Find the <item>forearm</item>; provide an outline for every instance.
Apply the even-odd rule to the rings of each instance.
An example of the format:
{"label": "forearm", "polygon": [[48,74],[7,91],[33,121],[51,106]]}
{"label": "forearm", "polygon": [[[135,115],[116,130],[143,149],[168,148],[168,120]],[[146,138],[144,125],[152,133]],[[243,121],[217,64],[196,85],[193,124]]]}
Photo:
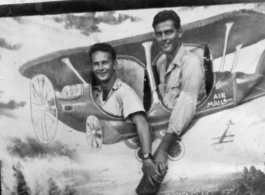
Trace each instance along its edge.
{"label": "forearm", "polygon": [[151,135],[148,127],[148,123],[147,125],[144,125],[138,128],[137,127],[137,131],[139,138],[142,151],[142,153],[151,153]]}
{"label": "forearm", "polygon": [[141,147],[142,153],[151,153],[151,134],[150,132],[148,123],[145,116],[142,114],[136,114],[138,115],[133,115],[132,120],[133,118],[134,123],[136,124],[137,132],[139,139]]}
{"label": "forearm", "polygon": [[157,151],[158,152],[168,152],[168,151],[171,147],[174,142],[179,139],[178,135],[174,133],[166,133],[166,134],[163,138],[161,142]]}
{"label": "forearm", "polygon": [[169,121],[168,130],[167,128],[167,133],[174,133],[180,136],[181,135],[186,131],[188,126],[193,118],[193,117],[195,113],[197,101],[197,97],[192,94],[184,92],[181,92],[181,93],[172,111]]}
{"label": "forearm", "polygon": [[174,133],[166,133],[166,134],[163,138],[160,144],[158,149],[155,153],[154,158],[155,162],[158,167],[159,173],[161,173],[161,174],[163,178],[166,174],[168,169],[168,162],[167,164],[168,158],[168,151],[176,140],[178,139],[178,136]]}

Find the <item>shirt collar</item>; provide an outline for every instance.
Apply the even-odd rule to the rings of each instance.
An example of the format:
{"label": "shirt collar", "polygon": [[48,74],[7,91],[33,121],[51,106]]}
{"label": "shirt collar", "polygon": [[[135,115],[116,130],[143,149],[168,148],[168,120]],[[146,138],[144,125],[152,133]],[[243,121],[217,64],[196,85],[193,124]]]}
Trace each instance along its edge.
{"label": "shirt collar", "polygon": [[181,64],[181,60],[183,56],[185,53],[185,47],[181,44],[179,49],[176,55],[171,63],[172,64],[174,64],[180,66]]}
{"label": "shirt collar", "polygon": [[[122,84],[122,81],[118,78],[117,78],[114,83],[113,87],[112,88],[113,90],[117,90]],[[98,91],[101,92],[102,90],[102,86],[100,85],[96,85],[98,86],[94,86],[93,88]]]}
{"label": "shirt collar", "polygon": [[117,90],[122,84],[122,81],[118,78],[117,78],[112,88],[113,90]]}
{"label": "shirt collar", "polygon": [[183,45],[181,44],[178,51],[176,55],[172,61],[169,65],[168,70],[167,68],[166,73],[171,72],[176,66],[180,66],[181,64],[181,60],[182,58],[185,53],[185,49]]}

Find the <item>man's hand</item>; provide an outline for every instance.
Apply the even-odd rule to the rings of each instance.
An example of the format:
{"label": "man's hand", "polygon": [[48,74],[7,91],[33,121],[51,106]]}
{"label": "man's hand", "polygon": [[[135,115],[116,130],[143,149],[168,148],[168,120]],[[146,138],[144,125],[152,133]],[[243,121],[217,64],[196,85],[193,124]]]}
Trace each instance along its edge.
{"label": "man's hand", "polygon": [[166,175],[168,168],[168,151],[176,140],[178,139],[178,136],[174,133],[175,134],[166,133],[166,134],[163,138],[161,142],[157,151],[155,152],[154,157],[155,164],[156,164],[160,173],[163,177]]}
{"label": "man's hand", "polygon": [[151,185],[154,186],[154,181],[158,183],[161,183],[163,179],[162,175],[161,175],[157,169],[156,165],[155,165],[151,159],[145,159],[147,160],[143,160],[143,165],[142,170],[143,172],[147,177]]}
{"label": "man's hand", "polygon": [[166,175],[168,168],[168,155],[166,151],[163,151],[159,150],[155,153],[154,157],[155,155],[155,160],[156,166],[157,166],[159,171],[163,177]]}

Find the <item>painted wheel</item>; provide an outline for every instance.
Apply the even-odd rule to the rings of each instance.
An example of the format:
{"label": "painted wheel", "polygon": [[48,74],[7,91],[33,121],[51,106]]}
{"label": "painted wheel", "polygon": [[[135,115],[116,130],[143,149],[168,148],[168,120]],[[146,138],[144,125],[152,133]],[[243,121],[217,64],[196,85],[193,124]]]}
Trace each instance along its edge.
{"label": "painted wheel", "polygon": [[128,139],[124,141],[125,145],[130,148],[133,149],[137,149],[139,146],[139,138],[137,137],[129,139]]}
{"label": "painted wheel", "polygon": [[176,161],[180,160],[183,156],[185,152],[185,148],[183,143],[180,141],[176,141],[172,146],[168,152],[168,156],[170,160],[175,161]]}
{"label": "painted wheel", "polygon": [[53,141],[57,131],[58,119],[58,110],[56,104],[56,97],[54,89],[52,84],[50,80],[44,75],[37,75],[31,79],[30,86],[30,96],[31,114],[31,118],[34,130],[37,137],[40,142],[44,144],[48,144]]}
{"label": "painted wheel", "polygon": [[99,150],[101,148],[102,144],[102,137],[103,139],[102,129],[99,121],[97,117],[93,116],[88,116],[86,123],[86,136],[88,144],[91,150]]}
{"label": "painted wheel", "polygon": [[142,162],[142,152],[140,147],[138,147],[135,151],[135,156],[138,161]]}

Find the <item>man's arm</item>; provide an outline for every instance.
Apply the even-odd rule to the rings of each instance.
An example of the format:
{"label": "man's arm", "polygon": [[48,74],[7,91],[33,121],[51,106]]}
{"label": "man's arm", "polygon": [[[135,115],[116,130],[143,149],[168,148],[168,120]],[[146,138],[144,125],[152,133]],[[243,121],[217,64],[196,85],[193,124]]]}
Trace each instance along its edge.
{"label": "man's arm", "polygon": [[171,133],[166,133],[166,134],[163,138],[154,156],[155,158],[156,164],[158,167],[159,171],[163,176],[167,173],[168,167],[167,161],[168,155],[168,151],[171,147],[174,142],[178,139],[178,137],[175,133],[169,134]]}
{"label": "man's arm", "polygon": [[172,111],[166,135],[164,136],[156,153],[155,158],[157,164],[160,171],[163,175],[167,173],[166,172],[168,167],[167,163],[168,157],[168,151],[172,145],[187,128],[191,121],[195,113],[197,103],[197,99],[202,86],[204,81],[204,74],[201,65],[201,61],[195,57],[187,60],[183,67],[181,83],[181,91],[179,96],[177,99]]}
{"label": "man's arm", "polygon": [[[146,117],[145,111],[141,100],[132,88],[126,85],[124,85],[124,87],[119,90],[119,93],[118,100],[122,104],[123,108],[123,114],[124,118],[129,118],[135,123],[137,130],[138,135],[140,142],[142,153],[151,153],[151,143],[152,141],[148,123]],[[155,181],[160,183],[162,180],[161,176],[152,159],[145,159],[147,160],[143,160],[143,165],[142,169],[144,173],[147,177],[149,181],[152,185],[154,185],[153,181]]]}
{"label": "man's arm", "polygon": [[183,134],[190,123],[195,113],[198,97],[201,91],[205,81],[204,78],[204,74],[201,63],[202,63],[198,58],[194,57],[187,59],[187,56],[185,62],[183,65],[182,69],[181,86],[180,93],[179,97],[175,100],[175,104],[173,108],[169,122],[169,125],[167,131],[169,133],[175,133],[179,135]]}
{"label": "man's arm", "polygon": [[130,115],[130,116],[132,120],[135,124],[137,128],[137,131],[140,141],[142,153],[151,153],[151,136],[148,123],[145,116],[143,112],[137,112]]}
{"label": "man's arm", "polygon": [[[142,112],[137,112],[130,115],[130,116],[132,120],[136,125],[141,147],[142,153],[151,153],[151,144],[152,140],[151,139],[151,135],[149,130],[149,126],[144,113]],[[142,169],[145,175],[146,174],[147,175],[149,182],[153,185],[154,185],[153,181],[155,181],[159,183],[162,181],[162,178],[160,174],[152,160],[153,159],[145,159],[147,160],[143,160],[143,165]]]}

